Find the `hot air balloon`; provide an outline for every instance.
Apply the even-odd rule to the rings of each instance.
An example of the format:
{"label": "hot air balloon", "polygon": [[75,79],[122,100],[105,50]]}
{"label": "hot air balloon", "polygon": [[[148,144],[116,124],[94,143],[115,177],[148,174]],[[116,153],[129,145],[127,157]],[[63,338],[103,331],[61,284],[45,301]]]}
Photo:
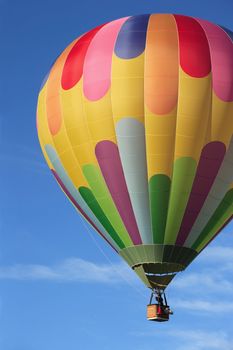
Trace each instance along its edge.
{"label": "hot air balloon", "polygon": [[178,272],[183,271],[224,227],[232,219],[233,210],[233,32],[204,20],[181,15],[161,14],[147,14],[122,18],[102,25],[82,35],[71,43],[56,60],[45,79],[38,98],[37,125],[40,144],[47,163],[59,185],[79,212],[128,264],[156,297],[156,304],[149,303],[148,319],[162,321],[168,319],[171,312],[164,295],[165,289]]}

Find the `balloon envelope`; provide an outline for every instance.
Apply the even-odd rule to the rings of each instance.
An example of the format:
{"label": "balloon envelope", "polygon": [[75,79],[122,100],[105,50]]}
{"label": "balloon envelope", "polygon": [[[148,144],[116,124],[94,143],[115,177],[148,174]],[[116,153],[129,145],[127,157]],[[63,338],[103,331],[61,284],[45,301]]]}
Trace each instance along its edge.
{"label": "balloon envelope", "polygon": [[38,134],[43,153],[52,172],[60,186],[76,208],[92,226],[127,262],[135,271],[147,286],[165,288],[178,271],[183,270],[232,218],[233,208],[233,34],[226,29],[206,21],[180,15],[151,14],[126,17],[113,21],[93,29],[72,42],[56,60],[45,80],[39,95],[37,117]]}

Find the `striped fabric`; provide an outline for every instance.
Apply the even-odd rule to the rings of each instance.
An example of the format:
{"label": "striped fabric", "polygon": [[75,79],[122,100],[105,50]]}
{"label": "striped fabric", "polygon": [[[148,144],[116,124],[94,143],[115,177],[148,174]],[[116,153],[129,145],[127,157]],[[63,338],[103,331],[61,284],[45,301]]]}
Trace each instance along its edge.
{"label": "striped fabric", "polygon": [[127,17],[102,25],[83,35],[68,46],[55,62],[45,80],[38,99],[37,123],[40,144],[47,162],[58,183],[76,208],[104,239],[118,252],[125,248],[141,245],[163,245],[189,248],[199,253],[231,219],[233,211],[233,33],[226,29],[206,21],[180,15],[153,14]]}

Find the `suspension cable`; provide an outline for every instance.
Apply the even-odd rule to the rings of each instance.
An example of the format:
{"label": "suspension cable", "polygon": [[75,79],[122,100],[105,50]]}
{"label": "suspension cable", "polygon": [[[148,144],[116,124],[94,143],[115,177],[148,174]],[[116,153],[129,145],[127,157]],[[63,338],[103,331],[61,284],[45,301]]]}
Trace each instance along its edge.
{"label": "suspension cable", "polygon": [[145,296],[139,288],[134,285],[136,284],[131,283],[123,274],[118,271],[113,263],[104,251],[95,238],[91,231],[89,226],[86,221],[82,216],[80,216],[81,220],[82,223],[89,235],[92,240],[98,249],[102,254],[111,266],[114,271],[132,288],[141,296],[145,297]]}

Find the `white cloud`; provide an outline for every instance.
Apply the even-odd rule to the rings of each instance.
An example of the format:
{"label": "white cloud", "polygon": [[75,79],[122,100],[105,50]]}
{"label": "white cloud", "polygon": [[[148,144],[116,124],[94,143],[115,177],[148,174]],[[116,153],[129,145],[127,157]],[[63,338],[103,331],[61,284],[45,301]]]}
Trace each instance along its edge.
{"label": "white cloud", "polygon": [[223,272],[233,273],[233,247],[229,247],[217,246],[215,247],[211,247],[209,248],[201,254],[200,255],[198,262],[205,265],[210,265],[208,266],[214,265],[214,268],[218,271],[222,273]]}
{"label": "white cloud", "polygon": [[222,264],[225,262],[229,263],[229,262],[233,263],[233,247],[215,246],[211,247],[210,247],[203,251],[198,258],[199,260],[199,262],[202,262],[207,263],[205,262],[217,264]]}
{"label": "white cloud", "polygon": [[[97,281],[111,283],[117,282],[124,279],[137,280],[136,276],[131,270],[123,261],[115,264],[98,264],[77,258],[69,258],[60,263],[49,266],[33,264],[18,264],[11,266],[0,267],[0,279],[40,279],[64,281]],[[223,247],[212,247],[207,249],[207,251],[204,256],[199,259],[198,265],[203,267],[200,273],[186,271],[177,275],[172,284],[172,289],[180,289],[195,292],[200,289],[210,293],[214,293],[222,291],[228,291],[232,292],[233,288],[233,284],[228,278],[227,280],[222,272],[233,260],[233,248]],[[224,263],[216,266],[216,259],[220,260]]]}
{"label": "white cloud", "polygon": [[41,265],[28,265],[18,264],[11,266],[0,267],[0,279],[29,280],[48,280],[62,282],[90,282],[113,283],[123,282],[125,280],[131,282],[135,279],[132,271],[124,263],[112,264],[109,265],[105,264],[97,264],[77,258],[69,258],[58,264],[49,266]]}
{"label": "white cloud", "polygon": [[233,248],[229,247],[217,246],[207,248],[200,256],[196,262],[199,272],[191,272],[190,270],[186,270],[185,272],[178,274],[176,278],[173,283],[173,287],[175,288],[184,290],[186,294],[186,292],[194,293],[198,293],[203,290],[205,294],[224,293],[232,293],[233,287]]}
{"label": "white cloud", "polygon": [[172,337],[179,338],[183,344],[176,349],[179,350],[208,350],[212,349],[225,350],[233,350],[233,339],[231,339],[227,333],[223,332],[209,332],[198,330],[175,330],[167,333]]}
{"label": "white cloud", "polygon": [[[208,248],[205,255],[198,263],[200,272],[191,272],[187,271],[177,276],[168,292],[172,292],[170,302],[172,306],[184,309],[189,312],[207,313],[211,314],[216,313],[220,313],[224,308],[224,312],[233,312],[233,302],[232,297],[233,283],[230,279],[230,274],[229,265],[233,259],[233,249],[226,247],[214,247]],[[0,279],[27,280],[44,280],[58,282],[76,282],[117,284],[122,283],[129,284],[139,292],[145,294],[142,284],[135,274],[123,261],[115,264],[98,264],[78,258],[70,258],[59,263],[48,266],[44,265],[30,264],[18,264],[11,266],[0,267]],[[181,291],[185,296],[185,300],[176,299],[175,295],[180,295]],[[216,257],[224,263],[216,266]],[[226,298],[221,302],[223,294],[229,298],[228,302]],[[227,273],[222,269],[228,267]],[[214,308],[212,301],[214,297]],[[172,301],[172,294],[174,297]]]}
{"label": "white cloud", "polygon": [[176,328],[163,330],[161,328],[158,334],[158,331],[152,332],[132,332],[131,335],[139,337],[144,337],[148,339],[148,337],[157,337],[155,338],[163,337],[165,346],[168,342],[171,348],[175,350],[233,350],[233,339],[227,332],[217,331],[213,332],[200,330],[184,329],[181,330]]}
{"label": "white cloud", "polygon": [[213,270],[209,269],[199,273],[184,272],[183,274],[177,276],[173,283],[173,287],[175,288],[189,291],[193,293],[196,293],[201,291],[205,293],[212,293],[210,294],[221,292],[227,293],[226,292],[231,293],[233,289],[233,283],[226,278],[223,274],[220,274],[218,270]]}
{"label": "white cloud", "polygon": [[221,313],[225,315],[227,313],[232,313],[233,311],[233,301],[228,301],[230,302],[224,301],[219,302],[217,301],[212,302],[209,300],[203,300],[195,299],[185,300],[181,300],[177,299],[172,301],[176,308],[179,308],[189,310],[196,312],[205,312],[209,314]]}

